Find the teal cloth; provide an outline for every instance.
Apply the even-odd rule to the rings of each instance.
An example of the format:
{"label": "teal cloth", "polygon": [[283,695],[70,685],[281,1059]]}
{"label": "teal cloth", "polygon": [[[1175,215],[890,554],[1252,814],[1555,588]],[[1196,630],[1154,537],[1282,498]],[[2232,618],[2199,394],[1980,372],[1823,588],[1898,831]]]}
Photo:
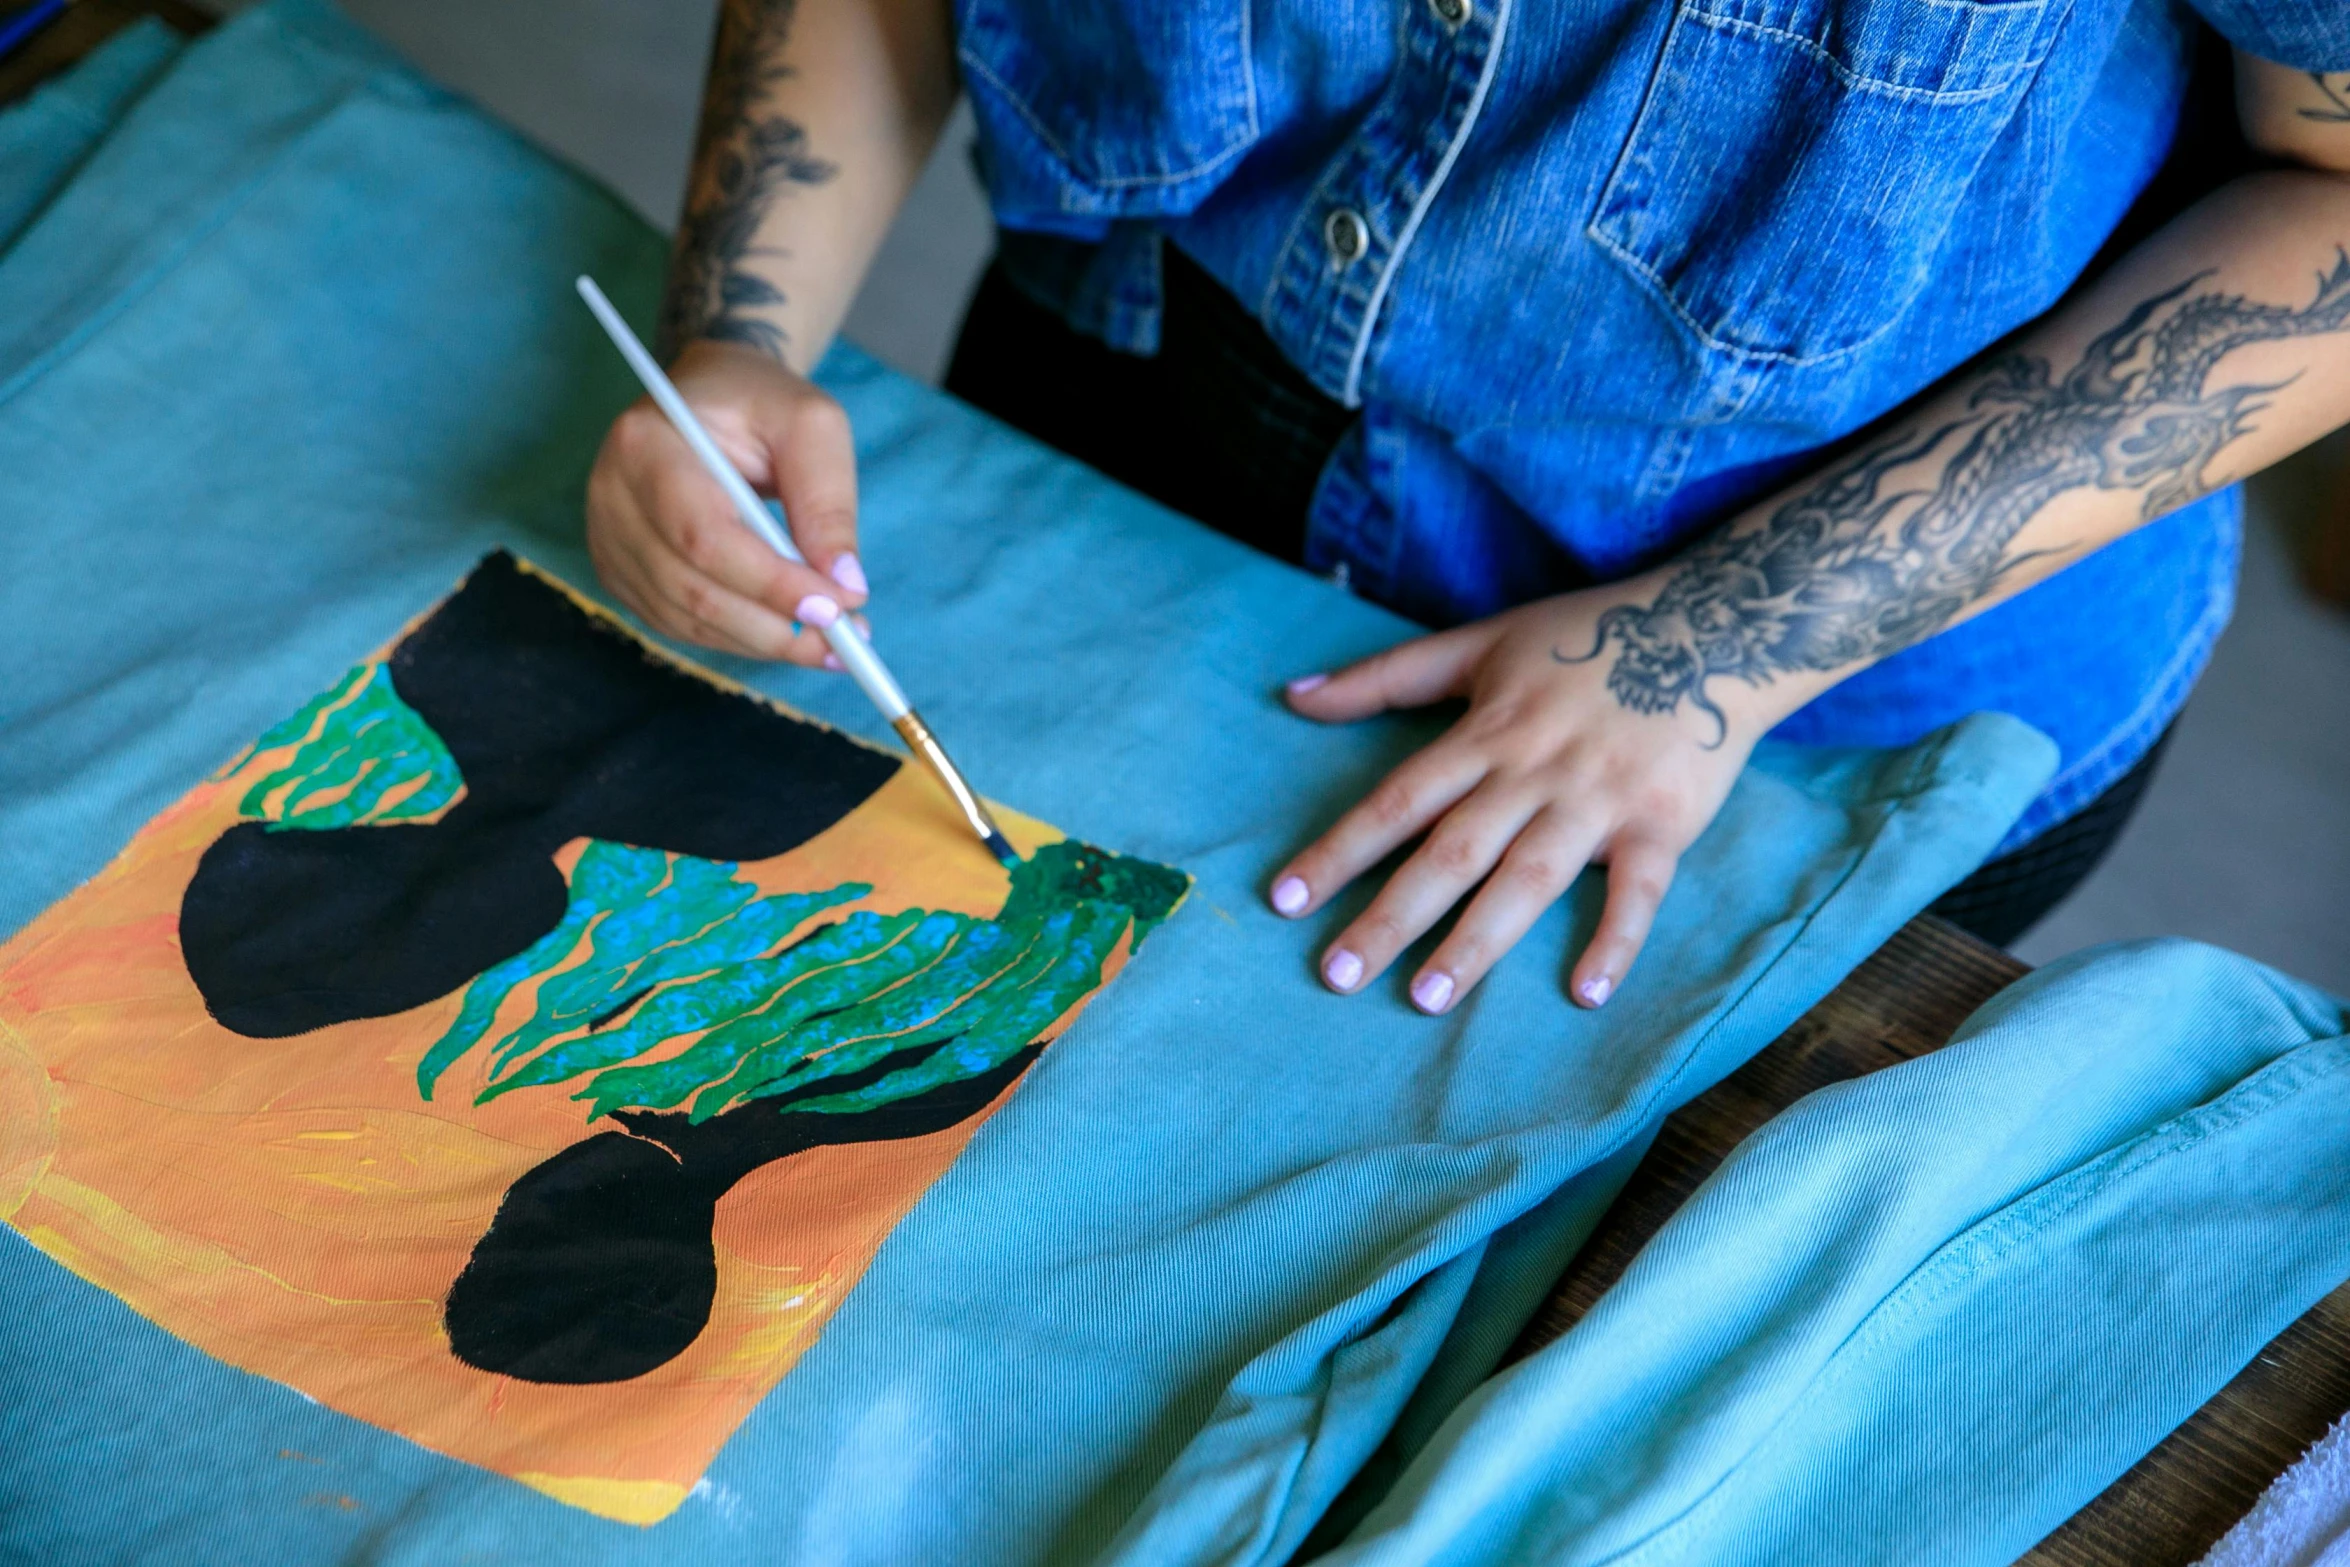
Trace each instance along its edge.
{"label": "teal cloth", "polygon": [[[1278,681],[1394,642],[1406,623],[1170,515],[845,348],[823,373],[856,421],[880,644],[990,794],[1089,839],[1193,872],[1195,896],[1042,1061],[893,1235],[812,1350],[739,1430],[679,1512],[647,1530],[605,1521],[342,1416],[181,1345],[9,1233],[0,1249],[0,1559],[193,1563],[1280,1562],[1400,1417],[1425,1430],[1478,1381],[1611,1197],[1663,1115],[1744,1061],[1995,843],[2049,774],[2051,746],[2014,720],[1979,717],[1903,752],[1763,751],[1686,863],[1638,971],[1600,1014],[1567,1005],[1562,975],[1598,913],[1591,875],[1452,1016],[1421,1018],[1391,981],[1349,1000],[1315,983],[1311,957],[1362,897],[1297,924],[1264,909],[1268,872],[1434,729],[1426,718],[1324,730],[1282,712]],[[653,310],[664,246],[616,202],[409,73],[318,0],[277,0],[199,40],[136,100],[0,262],[0,507],[13,548],[0,588],[0,936],[96,872],[146,820],[442,595],[484,550],[505,544],[592,590],[578,529],[585,473],[601,430],[634,389],[569,288],[587,270],[640,322]],[[863,735],[883,728],[837,677],[717,661],[729,674]],[[304,1506],[328,1488],[355,1508]]]}
{"label": "teal cloth", "polygon": [[2030,1549],[2210,1397],[2277,1333],[2350,1274],[2350,1040],[2344,1004],[2241,957],[2182,941],[2156,941],[2079,954],[2027,977],[1977,1013],[1941,1052],[1811,1096],[1741,1145],[1568,1335],[1470,1399],[1330,1567],[1544,1562],[1555,1567],[1762,1567],[1789,1562],[1998,1567]]}
{"label": "teal cloth", "polygon": [[144,18],[116,35],[72,72],[46,83],[21,104],[0,116],[0,189],[0,250],[15,240],[141,92],[156,79],[178,53],[180,37],[154,18]]}

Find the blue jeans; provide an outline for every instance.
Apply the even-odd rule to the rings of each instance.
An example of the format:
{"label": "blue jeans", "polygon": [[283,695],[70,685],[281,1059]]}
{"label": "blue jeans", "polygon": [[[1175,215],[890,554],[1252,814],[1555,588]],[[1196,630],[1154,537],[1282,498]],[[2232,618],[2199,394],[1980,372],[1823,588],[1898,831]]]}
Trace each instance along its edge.
{"label": "blue jeans", "polygon": [[2209,1397],[2284,1327],[2350,1274],[2350,1164],[2340,1153],[2350,1109],[2350,1020],[2342,1003],[2237,955],[2169,939],[2097,950],[2049,966],[2000,994],[1936,1054],[1815,1093],[1750,1137],[1644,1249],[1619,1281],[1566,1336],[1467,1399],[1330,1564],[1359,1567],[1541,1561],[1551,1567],[1870,1562],[1989,1567],[2011,1561],[2088,1501]]}

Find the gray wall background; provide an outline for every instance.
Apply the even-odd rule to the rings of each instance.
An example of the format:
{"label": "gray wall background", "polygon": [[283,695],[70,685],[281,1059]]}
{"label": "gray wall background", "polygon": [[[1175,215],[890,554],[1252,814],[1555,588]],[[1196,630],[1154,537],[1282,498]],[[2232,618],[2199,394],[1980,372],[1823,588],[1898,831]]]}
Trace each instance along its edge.
{"label": "gray wall background", "polygon": [[[2350,995],[2350,617],[2305,598],[2293,583],[2277,523],[2296,509],[2325,504],[2321,463],[2302,462],[2256,482],[2239,612],[2139,813],[2112,858],[2018,950],[2033,963],[2103,940],[2178,933],[2218,942]],[[715,5],[709,0],[343,0],[348,9],[426,70],[613,187],[659,227],[672,227],[680,198]],[[991,244],[986,205],[967,164],[968,114],[961,111],[888,240],[847,322],[847,335],[902,371],[936,382],[965,299]]]}

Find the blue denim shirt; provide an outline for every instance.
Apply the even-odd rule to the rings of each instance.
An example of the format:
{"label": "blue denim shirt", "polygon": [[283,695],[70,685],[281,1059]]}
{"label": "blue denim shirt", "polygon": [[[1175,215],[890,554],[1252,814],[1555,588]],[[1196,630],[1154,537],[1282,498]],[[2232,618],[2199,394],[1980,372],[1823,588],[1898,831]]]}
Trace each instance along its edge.
{"label": "blue denim shirt", "polygon": [[[1171,241],[1230,288],[1316,386],[1362,413],[1324,471],[1308,520],[1307,562],[1426,622],[1452,622],[1656,562],[2059,299],[2163,160],[2178,118],[2197,21],[2169,0],[1390,0],[958,0],[961,63],[981,132],[980,158],[1015,282],[1115,348],[1153,352],[1159,329],[1159,244]],[[2060,743],[2061,772],[2010,837],[2012,847],[2080,808],[2143,754],[2185,699],[2231,609],[2240,509],[2232,491],[2176,513],[1987,613],[1856,676],[1791,718],[1778,733],[1805,742],[1901,744],[1972,710],[2014,712]],[[2324,0],[2210,0],[2205,12],[2240,45],[2305,68],[2350,69],[2350,11]]]}

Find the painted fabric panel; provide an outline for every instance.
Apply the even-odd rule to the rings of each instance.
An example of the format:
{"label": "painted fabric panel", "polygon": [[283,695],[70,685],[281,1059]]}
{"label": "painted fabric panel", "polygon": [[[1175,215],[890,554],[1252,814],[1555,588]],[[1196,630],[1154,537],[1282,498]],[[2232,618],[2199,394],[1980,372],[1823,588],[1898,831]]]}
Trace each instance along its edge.
{"label": "painted fabric panel", "polygon": [[927,774],[662,657],[545,576],[499,553],[380,657],[360,664],[142,830],[107,868],[0,948],[0,1045],[25,1113],[0,1128],[0,1167],[20,1173],[8,1221],[39,1249],[195,1346],[350,1414],[603,1515],[645,1524],[673,1512],[732,1428],[805,1351],[887,1234],[1027,1067],[1185,894],[1182,874],[1070,842],[1016,813],[1004,819],[1025,860],[1009,873],[978,847]]}
{"label": "painted fabric panel", "polygon": [[[1426,715],[1329,730],[1286,715],[1279,683],[1409,635],[1407,622],[1167,514],[843,347],[822,372],[854,418],[877,638],[976,781],[1074,836],[1196,877],[1192,896],[989,1109],[938,1134],[807,1149],[748,1172],[713,1207],[720,1290],[693,1344],[636,1380],[558,1385],[501,1374],[514,1399],[661,1400],[739,1323],[723,1294],[735,1262],[795,1266],[788,1215],[855,1216],[919,1191],[793,1365],[739,1421],[667,1518],[641,1527],[563,1500],[200,1350],[0,1226],[0,1557],[44,1562],[547,1564],[1274,1562],[1286,1557],[1404,1410],[1427,1430],[1480,1378],[1627,1172],[1658,1117],[1735,1067],[1985,853],[2046,779],[2051,749],[2019,723],[1986,716],[1899,751],[1764,748],[1684,867],[1632,982],[1598,1015],[1571,1007],[1560,981],[1602,892],[1588,877],[1450,1017],[1422,1018],[1396,989],[1339,999],[1314,982],[1312,958],[1350,909],[1293,924],[1263,906],[1266,875],[1434,730]],[[585,270],[639,323],[654,312],[664,245],[624,207],[412,75],[323,3],[271,0],[190,45],[0,261],[0,504],[15,550],[0,601],[0,941],[25,932],[230,759],[389,647],[500,547],[585,588],[580,491],[598,438],[638,391],[568,287]],[[184,852],[268,847],[235,874],[299,889],[308,845],[459,831],[472,865],[536,865],[527,920],[497,900],[500,935],[422,986],[336,950],[322,999],[208,968],[242,1061],[392,1025],[382,1016],[275,1034],[359,1004],[429,1010],[433,1029],[352,1069],[419,1123],[537,1128],[431,1242],[461,1272],[526,1174],[637,1119],[684,1143],[749,1107],[867,1091],[795,1079],[762,1096],[620,1075],[686,1057],[682,1043],[612,1062],[603,1053],[732,992],[768,997],[789,943],[864,912],[1016,923],[1007,881],[970,900],[889,884],[859,859],[784,885],[732,835],[761,823],[697,805],[681,826],[729,836],[659,841],[597,790],[550,789],[507,816],[449,704],[393,671],[391,692],[439,739],[459,784],[372,682],[353,682],[220,790]],[[719,673],[852,736],[889,737],[852,687],[824,674],[711,659]],[[873,893],[809,913],[755,957],[704,935],[697,910],[775,923],[858,882]],[[798,863],[910,786],[901,772],[779,863]],[[595,902],[565,969],[527,955],[574,912]],[[641,919],[604,909],[650,862],[664,858]],[[446,1334],[447,1301],[420,1289],[391,1315]],[[903,1163],[977,1124],[935,1181]],[[792,1335],[795,1284],[749,1319]],[[253,965],[317,960],[264,942]],[[879,1174],[810,1185],[858,1160]]]}

